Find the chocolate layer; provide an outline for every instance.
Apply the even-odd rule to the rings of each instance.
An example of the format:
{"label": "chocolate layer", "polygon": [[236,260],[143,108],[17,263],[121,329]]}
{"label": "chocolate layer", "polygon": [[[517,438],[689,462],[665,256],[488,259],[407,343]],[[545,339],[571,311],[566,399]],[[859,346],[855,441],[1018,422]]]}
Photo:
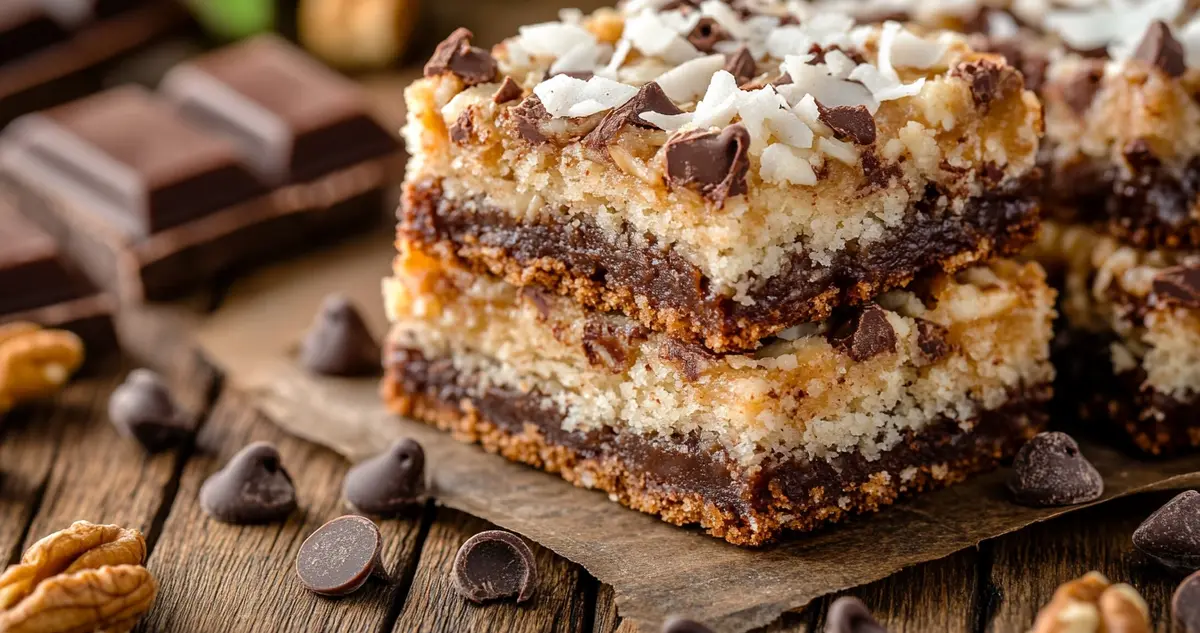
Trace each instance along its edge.
{"label": "chocolate layer", "polygon": [[570,225],[547,220],[535,224],[518,222],[509,212],[486,204],[483,195],[468,201],[445,199],[436,179],[408,184],[401,212],[400,231],[405,237],[455,255],[474,268],[505,276],[512,284],[534,283],[570,295],[585,305],[602,310],[619,309],[654,329],[703,343],[717,351],[754,349],[759,341],[795,324],[827,319],[835,306],[864,303],[882,292],[908,283],[916,274],[932,269],[959,269],[992,256],[1012,254],[1031,241],[1037,230],[1039,207],[1027,182],[969,200],[961,216],[935,211],[933,203],[942,195],[934,189],[910,212],[911,220],[888,238],[861,248],[851,244],[827,266],[815,262],[803,252],[793,254],[780,273],[768,279],[756,279],[748,293],[755,303],[747,306],[710,289],[710,282],[699,269],[669,248],[657,247],[652,236],[647,236],[648,248],[631,248],[584,218],[572,216]]}
{"label": "chocolate layer", "polygon": [[[625,504],[678,524],[699,523],[712,534],[741,545],[760,545],[776,538],[784,530],[810,530],[852,512],[874,510],[895,500],[900,494],[957,482],[970,474],[992,468],[1045,425],[1045,417],[1038,406],[1049,398],[1049,387],[1037,386],[1017,394],[1003,407],[982,413],[965,432],[961,421],[943,419],[908,437],[873,461],[857,453],[842,454],[830,461],[766,456],[760,468],[748,469],[730,460],[720,447],[702,443],[695,437],[646,438],[611,428],[587,432],[563,431],[564,411],[535,390],[526,392],[485,384],[479,376],[459,374],[449,359],[427,359],[414,350],[394,348],[388,351],[384,395],[392,409],[454,431],[512,459],[559,473],[574,483],[609,491]],[[939,468],[945,472],[941,478],[930,474]]]}

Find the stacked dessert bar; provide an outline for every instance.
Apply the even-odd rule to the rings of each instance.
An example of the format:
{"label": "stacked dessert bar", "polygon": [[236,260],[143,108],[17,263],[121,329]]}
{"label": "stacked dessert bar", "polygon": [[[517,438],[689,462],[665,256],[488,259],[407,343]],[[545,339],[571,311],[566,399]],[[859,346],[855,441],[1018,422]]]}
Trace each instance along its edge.
{"label": "stacked dessert bar", "polygon": [[1042,127],[1042,106],[1003,57],[975,52],[960,34],[912,32],[896,22],[860,27],[841,14],[824,13],[802,20],[784,3],[636,1],[587,16],[568,11],[556,22],[533,25],[489,51],[475,46],[464,29],[444,41],[407,94],[409,159],[394,274],[384,285],[391,322],[384,395],[390,406],[517,461],[537,466],[675,524],[695,524],[735,544],[753,545],[890,503],[901,494],[945,485],[992,467],[1040,429],[1053,372],[1048,360],[1054,297],[1039,266],[1004,260],[1034,239],[1039,222],[1037,154]]}

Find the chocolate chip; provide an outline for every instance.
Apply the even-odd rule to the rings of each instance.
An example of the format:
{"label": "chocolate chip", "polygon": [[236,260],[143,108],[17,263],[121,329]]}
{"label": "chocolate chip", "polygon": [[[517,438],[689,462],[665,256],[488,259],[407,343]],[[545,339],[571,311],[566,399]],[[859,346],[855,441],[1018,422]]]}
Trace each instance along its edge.
{"label": "chocolate chip", "polygon": [[640,324],[632,323],[617,325],[602,317],[592,317],[585,322],[582,338],[582,344],[588,361],[593,365],[608,368],[611,373],[618,374],[628,369],[633,359],[631,349],[647,338],[649,330]]}
{"label": "chocolate chip", "polygon": [[1185,264],[1172,267],[1160,271],[1154,278],[1152,282],[1152,293],[1155,301],[1167,305],[1176,305],[1187,308],[1194,309],[1200,308],[1200,265],[1192,264]]}
{"label": "chocolate chip", "polygon": [[1171,34],[1170,28],[1163,20],[1155,20],[1149,27],[1135,51],[1133,58],[1153,66],[1157,67],[1171,77],[1178,77],[1184,74],[1187,68],[1183,48],[1180,42]]}
{"label": "chocolate chip", "polygon": [[292,479],[282,466],[280,455],[274,446],[266,442],[256,442],[245,447],[230,460],[225,467],[212,475],[205,481],[200,490],[199,499],[202,509],[213,518],[226,523],[239,524],[255,524],[284,520],[296,507],[296,497]]}
{"label": "chocolate chip", "polygon": [[882,188],[888,186],[892,178],[900,175],[900,167],[892,162],[887,165],[883,165],[878,156],[873,151],[863,151],[861,154],[861,160],[865,178],[870,185]]}
{"label": "chocolate chip", "polygon": [[769,83],[773,86],[780,86],[789,85],[793,83],[793,79],[789,74],[785,72],[777,78]]}
{"label": "chocolate chip", "polygon": [[981,58],[973,61],[959,63],[952,69],[951,74],[968,82],[974,103],[977,107],[986,108],[993,102],[1001,100],[1022,87],[1021,77],[1016,69],[987,58]]}
{"label": "chocolate chip", "polygon": [[502,85],[492,97],[494,104],[502,104],[519,99],[523,94],[523,89],[510,76],[505,76]]}
{"label": "chocolate chip", "polygon": [[727,34],[717,21],[710,17],[706,16],[699,19],[687,36],[687,40],[698,50],[704,53],[711,53],[718,42],[727,39]]}
{"label": "chocolate chip", "polygon": [[383,567],[381,557],[383,539],[376,524],[365,517],[349,515],[331,520],[312,533],[300,546],[296,560],[296,570],[300,580],[306,589],[320,595],[338,597],[358,591],[373,575],[387,581],[388,577]]}
{"label": "chocolate chip", "polygon": [[537,572],[536,563],[529,547],[521,538],[509,532],[494,530],[479,533],[467,540],[458,551],[452,566],[452,574],[456,591],[465,598],[477,603],[515,596],[518,603],[524,602],[531,598],[537,586]]}
{"label": "chocolate chip", "polygon": [[1013,464],[1013,471],[1008,481],[1008,486],[1018,504],[1036,507],[1046,507],[1072,505],[1095,500],[1103,494],[1104,484],[1101,475],[1080,451],[1075,440],[1063,432],[1043,432],[1035,436],[1019,450]]}
{"label": "chocolate chip", "polygon": [[733,75],[737,84],[741,86],[747,83],[758,75],[757,66],[755,59],[746,46],[741,46],[735,53],[726,56],[726,63],[723,69]]}
{"label": "chocolate chip", "polygon": [[378,373],[381,366],[381,351],[360,313],[345,296],[334,294],[326,297],[301,345],[300,362],[305,369],[316,374],[338,376],[364,376]]}
{"label": "chocolate chip", "polygon": [[424,77],[431,77],[450,72],[459,77],[467,87],[494,81],[498,72],[497,62],[488,51],[469,45],[474,34],[466,28],[459,28],[438,45],[433,55],[424,68]]}
{"label": "chocolate chip", "polygon": [[819,120],[833,130],[835,137],[841,140],[848,140],[859,145],[870,145],[876,141],[876,125],[872,116],[865,106],[836,106],[831,108],[817,102]]}
{"label": "chocolate chip", "polygon": [[828,338],[831,345],[857,362],[863,362],[883,353],[895,351],[897,341],[895,332],[886,315],[886,311],[876,304],[871,303],[863,307],[831,331]]}
{"label": "chocolate chip", "polygon": [[1173,619],[1183,627],[1184,633],[1200,633],[1200,571],[1186,578],[1179,586],[1175,592],[1172,601],[1172,611]]}
{"label": "chocolate chip", "polygon": [[718,360],[720,357],[699,344],[679,340],[673,337],[667,337],[660,348],[660,357],[672,363],[681,370],[687,381],[694,382]]}
{"label": "chocolate chip", "polygon": [[662,629],[662,633],[713,633],[711,629],[693,620],[675,617],[672,617],[665,622]]}
{"label": "chocolate chip", "polygon": [[550,115],[540,100],[535,94],[531,94],[518,105],[511,110],[511,116],[518,132],[525,140],[533,144],[545,144],[548,140],[541,130],[541,124],[550,119]]}
{"label": "chocolate chip", "polygon": [[449,134],[452,141],[458,144],[466,144],[470,139],[473,134],[474,124],[469,108],[462,112],[450,128]]}
{"label": "chocolate chip", "polygon": [[344,481],[343,494],[351,509],[361,513],[382,516],[393,516],[409,510],[421,503],[421,498],[425,491],[424,468],[424,453],[421,445],[412,439],[404,438],[395,442],[387,451],[353,466],[347,473]]}
{"label": "chocolate chip", "polygon": [[1100,87],[1101,81],[1104,75],[1104,62],[1097,60],[1092,60],[1087,63],[1071,77],[1063,81],[1057,88],[1060,97],[1076,114],[1083,114],[1089,109]]}
{"label": "chocolate chip", "polygon": [[600,122],[598,126],[584,138],[583,143],[594,149],[601,149],[607,146],[628,123],[649,129],[659,129],[655,125],[641,118],[642,113],[655,112],[667,115],[676,115],[682,112],[655,81],[642,85],[636,95],[624,104],[608,112]]}
{"label": "chocolate chip", "polygon": [[671,187],[685,186],[698,191],[718,208],[722,207],[727,198],[747,193],[747,173],[750,165],[747,155],[750,144],[750,136],[745,126],[739,123],[727,127],[719,132],[694,131],[678,135],[666,143],[667,181]]}
{"label": "chocolate chip", "polygon": [[886,633],[886,629],[875,620],[866,605],[860,599],[850,596],[843,596],[835,600],[830,607],[826,617],[825,633]]}
{"label": "chocolate chip", "polygon": [[947,328],[936,323],[922,319],[917,319],[918,339],[918,347],[930,362],[935,362],[949,354],[951,347],[947,340],[948,332]]}
{"label": "chocolate chip", "polygon": [[108,413],[110,420],[123,436],[134,438],[150,452],[157,452],[183,443],[192,435],[192,427],[188,416],[179,409],[168,387],[158,373],[145,369],[136,369],[128,375],[124,383],[115,389],[108,403]]}
{"label": "chocolate chip", "polygon": [[1189,490],[1176,496],[1145,520],[1135,531],[1132,538],[1136,549],[1171,568],[1188,571],[1200,570],[1200,492]]}

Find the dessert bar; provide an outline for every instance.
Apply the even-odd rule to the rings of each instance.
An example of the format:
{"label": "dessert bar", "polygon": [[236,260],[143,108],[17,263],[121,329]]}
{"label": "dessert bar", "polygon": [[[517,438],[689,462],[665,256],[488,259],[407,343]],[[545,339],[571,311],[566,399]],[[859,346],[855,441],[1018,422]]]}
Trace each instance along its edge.
{"label": "dessert bar", "polygon": [[901,495],[953,483],[1009,457],[1046,422],[1039,406],[1049,397],[1053,371],[1048,358],[1054,298],[1038,265],[998,260],[953,274],[920,278],[912,290],[892,290],[861,306],[839,308],[829,320],[787,328],[748,353],[716,354],[698,344],[654,332],[622,314],[594,312],[537,287],[521,288],[447,264],[414,242],[401,242],[394,275],[384,286],[392,327],[385,356],[384,397],[393,411],[425,421],[504,456],[558,474],[579,486],[607,491],[615,501],[677,524],[696,524],[734,544],[759,545],[777,538],[785,530],[809,530],[853,513],[875,510]]}
{"label": "dessert bar", "polygon": [[437,257],[457,260],[521,286],[542,287],[595,310],[622,312],[646,327],[723,352],[752,350],[763,339],[798,324],[826,319],[840,306],[860,305],[928,270],[958,270],[989,257],[1014,253],[1033,238],[1038,219],[1036,154],[1042,125],[1041,105],[1003,57],[974,52],[960,35],[912,33],[897,23],[861,27],[833,13],[800,22],[780,3],[739,4],[643,1],[584,17],[566,13],[563,21],[530,26],[489,52],[472,45],[470,33],[461,29],[440,45],[421,79],[406,92],[409,119],[405,132],[411,154],[399,233]]}
{"label": "dessert bar", "polygon": [[9,126],[0,142],[0,169],[21,196],[25,210],[49,226],[97,283],[132,298],[160,299],[176,295],[229,269],[250,264],[376,223],[382,216],[389,166],[398,153],[398,142],[367,114],[365,99],[353,83],[320,66],[278,38],[264,37],[222,50],[172,70],[158,94],[136,87],[121,87],[20,119]]}

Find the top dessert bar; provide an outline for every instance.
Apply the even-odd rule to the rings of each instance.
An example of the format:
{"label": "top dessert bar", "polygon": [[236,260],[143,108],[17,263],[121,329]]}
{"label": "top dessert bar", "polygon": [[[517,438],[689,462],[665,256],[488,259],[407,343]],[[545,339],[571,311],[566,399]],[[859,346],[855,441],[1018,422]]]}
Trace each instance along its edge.
{"label": "top dessert bar", "polygon": [[956,270],[995,255],[1013,253],[1033,237],[1038,222],[1035,161],[1042,127],[1041,107],[1016,70],[1000,57],[973,52],[963,37],[949,33],[921,35],[892,22],[879,26],[856,26],[844,15],[828,13],[800,21],[783,3],[664,2],[641,0],[585,17],[567,10],[559,22],[531,25],[489,52],[471,45],[470,33],[461,29],[440,45],[421,79],[407,90],[409,160],[400,234],[440,257],[458,259],[519,285],[542,285],[594,309],[621,311],[655,330],[703,343],[714,351],[754,349],[762,339],[793,325],[826,318],[836,306],[861,303],[930,269]]}

